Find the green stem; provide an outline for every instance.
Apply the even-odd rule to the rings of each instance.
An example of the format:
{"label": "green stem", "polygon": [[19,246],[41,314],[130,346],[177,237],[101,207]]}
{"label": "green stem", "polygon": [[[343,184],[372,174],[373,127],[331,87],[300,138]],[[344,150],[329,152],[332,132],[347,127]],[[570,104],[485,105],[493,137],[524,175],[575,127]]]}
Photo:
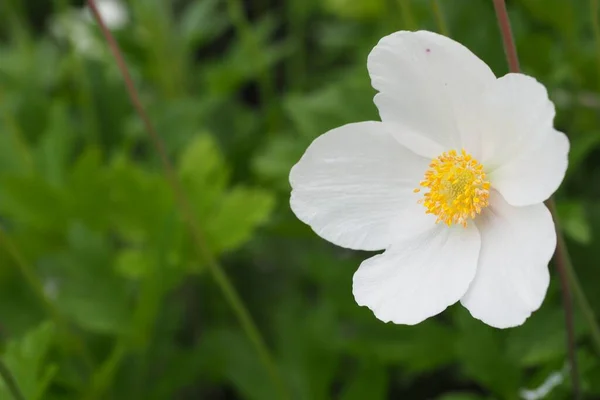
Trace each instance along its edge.
{"label": "green stem", "polygon": [[[554,221],[557,239],[557,244],[554,256],[555,263],[559,278],[563,301],[563,305],[567,337],[567,349],[569,360],[572,388],[574,399],[578,400],[581,396],[580,382],[576,350],[576,342],[573,313],[572,296],[569,285],[570,279],[574,276],[574,272],[568,251],[562,232],[554,200],[551,198],[546,203],[553,217]],[[571,269],[571,274],[568,273]]]}
{"label": "green stem", "polygon": [[[554,258],[561,285],[567,337],[567,351],[569,359],[573,399],[580,399],[581,392],[576,349],[572,299],[570,288],[574,290],[576,298],[590,328],[594,342],[597,347],[600,343],[600,334],[594,314],[581,288],[575,273],[560,225],[553,197],[545,202],[553,216],[557,238],[557,245]],[[510,21],[506,7],[505,0],[493,0],[494,7],[502,37],[505,51],[510,71],[516,73],[520,72],[519,60],[515,43],[512,35]]]}
{"label": "green stem", "polygon": [[[599,355],[600,355],[600,329],[597,322],[597,318],[582,288],[568,253],[567,251],[564,257],[568,281],[570,282],[571,288],[575,299],[589,328],[593,343]],[[566,245],[564,241],[563,235],[558,235],[558,247],[566,249]]]}
{"label": "green stem", "polygon": [[72,333],[68,326],[68,324],[55,306],[48,298],[44,290],[43,284],[38,278],[36,273],[22,255],[17,247],[6,233],[4,229],[0,228],[0,241],[6,250],[14,260],[21,274],[50,317],[52,318],[57,327],[62,330],[64,334],[74,346],[89,369],[93,371],[93,363],[92,358],[85,345],[78,335]]}
{"label": "green stem", "polygon": [[445,36],[450,36],[449,30],[440,4],[438,0],[430,0],[430,2],[436,21],[439,33]]}
{"label": "green stem", "polygon": [[105,23],[97,8],[94,0],[88,0],[88,4],[105,38],[123,78],[125,87],[135,110],[143,123],[145,130],[159,157],[168,182],[174,194],[177,205],[188,226],[191,237],[193,241],[200,260],[205,262],[210,272],[239,321],[243,330],[255,348],[281,398],[286,399],[290,398],[273,359],[257,327],[223,269],[208,246],[203,232],[198,224],[197,219],[173,166],[168,156],[165,145],[152,124],[149,117],[142,104],[137,90],[134,84],[118,44]]}
{"label": "green stem", "polygon": [[14,400],[25,400],[25,397],[22,392],[14,376],[8,367],[4,362],[5,361],[0,360],[0,374],[5,384],[12,396]]}
{"label": "green stem", "polygon": [[127,347],[123,340],[118,340],[110,354],[94,374],[91,387],[90,394],[87,398],[87,400],[99,400],[105,398],[104,393],[110,386],[116,374],[123,359],[127,353]]}

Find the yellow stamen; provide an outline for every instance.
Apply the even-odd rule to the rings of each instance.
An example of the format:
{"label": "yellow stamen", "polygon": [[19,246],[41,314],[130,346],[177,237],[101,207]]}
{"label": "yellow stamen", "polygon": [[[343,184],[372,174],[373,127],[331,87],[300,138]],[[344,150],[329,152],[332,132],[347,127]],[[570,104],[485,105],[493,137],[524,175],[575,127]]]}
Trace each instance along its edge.
{"label": "yellow stamen", "polygon": [[[442,154],[431,162],[430,167],[425,173],[424,180],[419,183],[421,187],[428,188],[429,192],[425,193],[419,203],[424,205],[428,214],[433,214],[437,216],[437,223],[442,222],[448,225],[459,224],[466,228],[468,220],[476,217],[488,204],[490,184],[486,179],[486,175],[481,164],[463,149],[459,154],[456,150],[451,150]],[[414,193],[420,192],[420,188],[415,188]]]}

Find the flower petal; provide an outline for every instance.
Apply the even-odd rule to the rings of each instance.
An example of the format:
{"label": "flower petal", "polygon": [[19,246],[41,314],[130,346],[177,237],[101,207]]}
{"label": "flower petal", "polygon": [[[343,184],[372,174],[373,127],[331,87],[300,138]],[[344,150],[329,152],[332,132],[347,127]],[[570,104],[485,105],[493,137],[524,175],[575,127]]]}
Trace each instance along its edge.
{"label": "flower petal", "polygon": [[491,173],[490,180],[495,188],[500,192],[508,203],[514,206],[522,206],[540,203],[546,200],[557,190],[565,176],[568,164],[569,141],[566,136],[561,132],[551,129],[545,133],[543,141],[539,141],[537,147],[520,155]]}
{"label": "flower petal", "polygon": [[553,103],[549,100],[547,91],[544,86],[533,78],[522,74],[510,73],[498,79],[488,87],[471,112],[477,118],[470,118],[468,126],[464,126],[466,136],[480,136],[479,149],[474,151],[476,157],[482,162],[488,172],[498,168],[534,148],[539,147],[540,142],[546,139],[546,134],[552,129],[555,112]]}
{"label": "flower petal", "polygon": [[394,244],[385,252],[363,262],[353,277],[353,293],[358,304],[369,307],[381,321],[413,325],[439,313],[462,298],[475,274],[480,245],[480,238],[477,228],[472,224],[467,227],[448,227],[442,224],[437,224],[427,231],[408,240]]}
{"label": "flower petal", "polygon": [[318,235],[339,246],[355,249],[370,250],[380,250],[391,245],[390,225],[395,216],[400,214],[405,203],[414,201],[412,190],[417,187],[429,161],[413,153],[398,143],[389,131],[389,127],[380,122],[363,122],[343,126],[332,130],[317,138],[309,147],[301,159],[293,168],[290,174],[290,182],[292,187],[291,208],[299,219],[311,226]]}
{"label": "flower petal", "polygon": [[432,158],[449,149],[460,149],[462,143],[461,136],[461,115],[468,117],[473,108],[473,103],[479,99],[486,86],[495,80],[495,76],[488,66],[463,45],[448,38],[431,32],[421,31],[416,32],[400,31],[382,38],[369,55],[367,64],[373,87],[380,92],[374,98],[383,122],[393,122],[402,127],[397,133],[399,141],[419,154]]}
{"label": "flower petal", "polygon": [[494,327],[505,328],[521,325],[533,312],[539,308],[545,296],[549,281],[548,264],[554,252],[556,244],[556,234],[552,218],[547,208],[542,204],[523,207],[512,207],[496,191],[490,195],[490,206],[482,213],[477,222],[481,237],[481,250],[476,276],[461,302],[470,312],[472,316]]}

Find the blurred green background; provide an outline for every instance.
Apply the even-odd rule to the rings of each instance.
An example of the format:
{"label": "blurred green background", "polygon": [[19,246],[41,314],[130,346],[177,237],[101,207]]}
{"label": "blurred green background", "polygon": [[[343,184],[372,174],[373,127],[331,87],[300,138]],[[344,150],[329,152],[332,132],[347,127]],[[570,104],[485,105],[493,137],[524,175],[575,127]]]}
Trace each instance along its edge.
{"label": "blurred green background", "polygon": [[[367,253],[344,250],[326,243],[295,218],[289,208],[288,171],[315,137],[334,127],[351,122],[378,119],[366,67],[366,56],[380,37],[399,29],[441,30],[470,48],[502,76],[507,70],[491,0],[131,0],[127,2],[97,0],[122,49],[146,108],[164,142],[204,235],[203,244],[226,273],[258,328],[291,399],[428,399],[451,400],[571,398],[566,361],[564,320],[556,272],[551,264],[552,283],[543,306],[522,327],[497,331],[472,318],[459,304],[415,327],[382,324],[366,309],[354,304],[350,278]],[[103,39],[81,1],[0,0],[0,337],[4,362],[12,370],[27,399],[280,399],[279,393],[251,339],[246,334],[204,255],[199,257],[154,150],[130,104],[119,73]],[[600,311],[600,44],[595,33],[596,0],[509,0],[509,10],[523,70],[545,84],[557,106],[556,126],[569,134],[572,145],[568,175],[557,195],[560,216],[578,275],[594,310]],[[592,345],[588,328],[575,304],[576,330],[582,387],[587,399],[600,399],[600,353]],[[0,382],[0,400],[12,398]]]}

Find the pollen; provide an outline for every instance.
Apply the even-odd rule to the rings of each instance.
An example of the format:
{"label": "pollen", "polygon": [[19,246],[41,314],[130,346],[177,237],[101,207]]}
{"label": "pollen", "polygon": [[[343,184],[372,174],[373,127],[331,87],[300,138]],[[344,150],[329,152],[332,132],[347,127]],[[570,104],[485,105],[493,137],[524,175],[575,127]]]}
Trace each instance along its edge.
{"label": "pollen", "polygon": [[424,178],[420,183],[420,188],[413,189],[415,193],[429,189],[418,202],[424,205],[427,214],[434,214],[437,218],[437,223],[442,222],[449,226],[456,224],[466,227],[469,220],[474,218],[488,206],[490,183],[486,179],[486,175],[482,165],[463,149],[459,152],[452,150],[445,152],[433,160],[425,174]]}

